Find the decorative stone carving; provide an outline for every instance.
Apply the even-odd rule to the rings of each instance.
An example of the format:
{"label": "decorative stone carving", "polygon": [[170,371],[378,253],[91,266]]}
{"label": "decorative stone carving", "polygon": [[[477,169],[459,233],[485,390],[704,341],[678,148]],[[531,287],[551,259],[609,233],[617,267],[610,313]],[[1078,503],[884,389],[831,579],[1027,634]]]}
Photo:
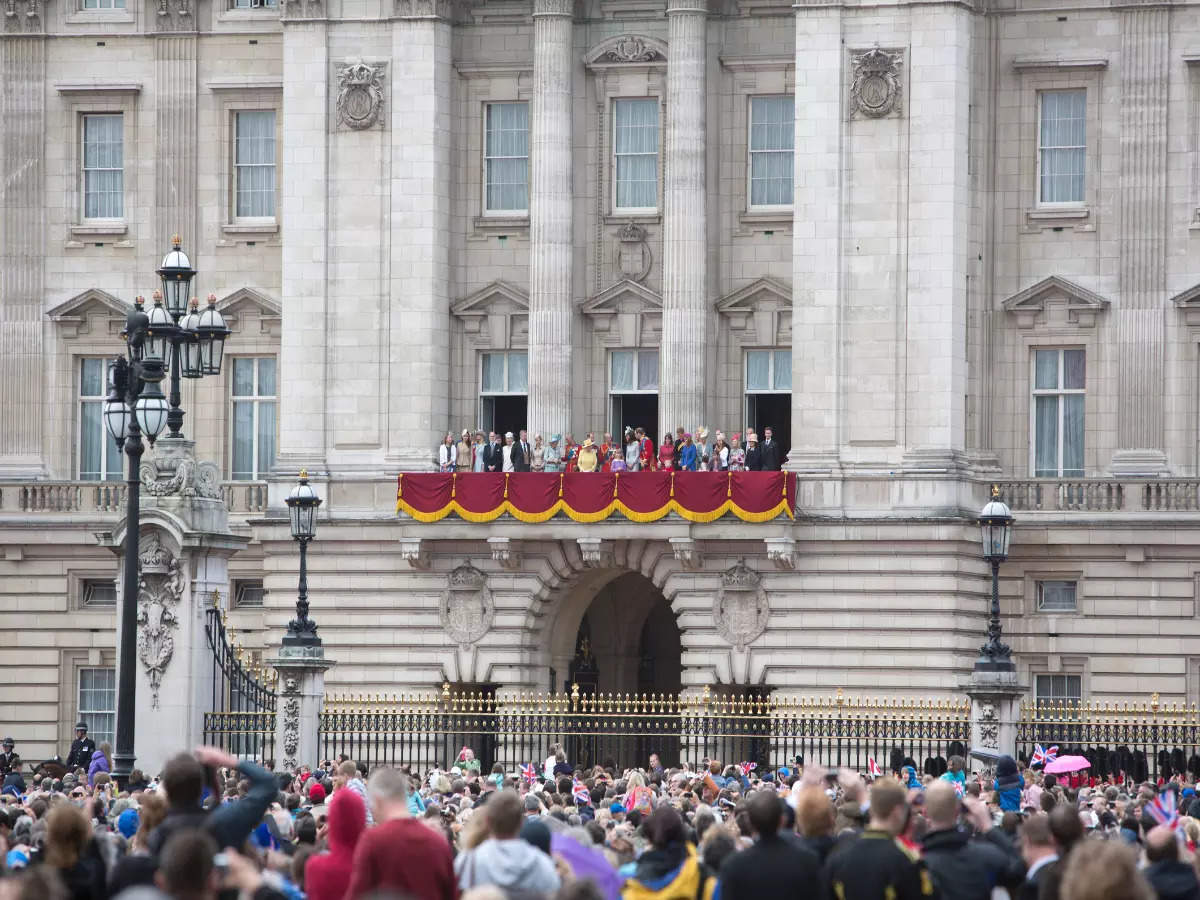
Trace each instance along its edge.
{"label": "decorative stone carving", "polygon": [[450,19],[452,12],[452,3],[448,0],[396,0],[396,15],[402,18],[433,18]]}
{"label": "decorative stone carving", "polygon": [[634,35],[629,35],[620,38],[599,57],[601,61],[621,63],[635,63],[655,61],[665,59],[664,55],[655,47],[650,45],[644,38]]}
{"label": "decorative stone carving", "polygon": [[721,587],[714,601],[714,619],[719,634],[739,651],[745,650],[746,646],[765,631],[769,615],[769,608],[766,594],[759,574],[741,561],[723,573]]}
{"label": "decorative stone carving", "polygon": [[173,559],[172,554],[162,543],[156,532],[152,532],[139,539],[139,571],[143,574],[166,574]]}
{"label": "decorative stone carving", "polygon": [[[159,690],[162,678],[174,654],[174,633],[178,628],[178,606],[182,599],[185,585],[185,578],[181,563],[159,545],[151,555],[150,559],[159,559],[161,553],[167,553],[168,560],[165,573],[144,573],[139,577],[137,615],[137,643],[138,657],[147,675],[151,688],[151,708],[159,708]],[[147,557],[143,552],[139,559]]]}
{"label": "decorative stone carving", "polygon": [[1000,723],[993,703],[983,702],[980,708],[978,724],[981,747],[988,749],[999,749],[999,737]]}
{"label": "decorative stone carving", "polygon": [[[17,0],[5,0],[5,30],[12,32],[23,30],[27,32],[37,32],[41,30],[41,24],[42,0],[27,0],[19,4]],[[20,4],[23,10],[17,9]]]}
{"label": "decorative stone carving", "polygon": [[673,550],[675,559],[686,569],[698,569],[702,564],[702,555],[698,547],[698,542],[691,538],[683,538],[671,537],[669,542]]}
{"label": "decorative stone carving", "polygon": [[139,473],[143,491],[152,496],[159,497],[177,495],[184,497],[197,497],[209,499],[222,499],[219,470],[215,462],[184,457],[174,461],[174,471],[164,467],[163,461],[158,460],[144,463],[140,466]]}
{"label": "decorative stone carving", "polygon": [[765,538],[768,559],[775,564],[776,568],[789,570],[794,569],[796,564],[795,543],[793,539],[786,537],[782,538]]}
{"label": "decorative stone carving", "polygon": [[338,122],[351,130],[366,130],[380,122],[384,99],[384,85],[387,62],[369,63],[358,60],[347,63],[338,69],[338,93],[336,103]]}
{"label": "decorative stone carving", "polygon": [[505,537],[489,537],[488,542],[491,549],[492,559],[506,569],[513,570],[519,569],[521,564],[521,555],[517,542]]}
{"label": "decorative stone carving", "polygon": [[850,90],[852,113],[871,118],[881,118],[900,112],[901,87],[900,72],[903,61],[903,52],[898,50],[888,51],[877,48],[868,51],[852,53],[851,59],[853,75]]}
{"label": "decorative stone carving", "polygon": [[424,548],[421,539],[403,539],[399,542],[401,547],[400,554],[402,559],[413,569],[429,569],[430,562],[428,554]]}
{"label": "decorative stone carving", "polygon": [[484,636],[490,628],[494,619],[495,607],[492,595],[487,586],[487,575],[469,564],[453,569],[448,578],[448,588],[442,594],[440,608],[440,621],[449,636],[464,650]]}
{"label": "decorative stone carving", "polygon": [[299,695],[299,685],[296,678],[289,677],[284,679],[282,702],[280,706],[283,723],[282,731],[283,735],[282,747],[284,755],[283,766],[290,771],[298,764],[296,758],[300,740],[300,723],[301,705]]}
{"label": "decorative stone carving", "polygon": [[649,273],[653,262],[653,255],[647,241],[646,229],[630,221],[618,231],[617,258],[617,265],[623,277],[639,283],[643,281]]}
{"label": "decorative stone carving", "polygon": [[599,538],[578,538],[577,541],[584,566],[590,568],[605,568],[612,564],[612,546]]}

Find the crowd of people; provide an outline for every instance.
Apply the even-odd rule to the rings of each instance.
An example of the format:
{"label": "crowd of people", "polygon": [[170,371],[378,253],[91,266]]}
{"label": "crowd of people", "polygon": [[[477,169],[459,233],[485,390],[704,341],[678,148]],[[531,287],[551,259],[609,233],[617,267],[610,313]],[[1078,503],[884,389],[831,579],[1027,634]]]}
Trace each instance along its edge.
{"label": "crowd of people", "polygon": [[679,426],[674,435],[667,433],[656,447],[653,437],[642,428],[627,427],[618,441],[606,431],[598,444],[594,432],[588,432],[580,443],[570,435],[551,434],[548,441],[539,433],[531,440],[526,430],[517,434],[463,430],[457,439],[448,431],[437,451],[437,464],[440,472],[529,472],[708,471],[779,471],[785,459],[771,426],[765,426],[761,440],[755,431],[747,431],[744,442],[740,431],[727,437],[719,428],[712,435],[707,427],[697,428],[694,434]]}
{"label": "crowd of people", "polygon": [[1180,775],[1165,783],[1063,782],[1001,756],[994,771],[970,771],[962,757],[952,757],[942,776],[920,776],[913,765],[886,776],[798,765],[761,772],[756,764],[700,760],[694,765],[664,766],[657,754],[635,767],[573,765],[559,744],[544,759],[508,772],[498,764],[485,771],[468,747],[446,764],[423,772],[388,765],[372,769],[342,757],[280,774],[210,747],[173,756],[153,780],[136,771],[119,790],[108,772],[90,773],[81,765],[60,775],[11,768],[0,791],[0,900],[210,900],[217,897],[268,900],[769,900],[786,898],[832,900],[992,900],[1182,900],[1199,898],[1200,802],[1192,776]]}

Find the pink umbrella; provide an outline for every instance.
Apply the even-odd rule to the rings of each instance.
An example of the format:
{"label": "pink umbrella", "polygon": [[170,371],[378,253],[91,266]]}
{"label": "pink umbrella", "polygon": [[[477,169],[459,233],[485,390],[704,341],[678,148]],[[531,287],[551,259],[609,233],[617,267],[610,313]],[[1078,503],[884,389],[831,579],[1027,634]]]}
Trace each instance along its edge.
{"label": "pink umbrella", "polygon": [[1046,766],[1044,771],[1048,773],[1055,774],[1070,773],[1090,768],[1090,763],[1085,757],[1068,755],[1060,757]]}

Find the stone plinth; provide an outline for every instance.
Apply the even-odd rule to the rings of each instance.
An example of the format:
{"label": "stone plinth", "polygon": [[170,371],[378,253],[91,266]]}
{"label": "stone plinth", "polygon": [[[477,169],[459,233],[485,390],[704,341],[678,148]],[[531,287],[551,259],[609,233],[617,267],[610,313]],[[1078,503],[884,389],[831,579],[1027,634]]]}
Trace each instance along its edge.
{"label": "stone plinth", "polygon": [[971,730],[970,753],[980,759],[991,762],[999,755],[1015,756],[1020,699],[1028,691],[1028,686],[1021,684],[1015,671],[977,671],[961,686],[971,699]]}
{"label": "stone plinth", "polygon": [[318,732],[320,715],[324,696],[324,674],[336,662],[324,657],[324,649],[320,644],[281,646],[276,657],[267,660],[267,664],[275,668],[278,674],[278,691],[275,740],[277,768],[290,770],[303,763],[315,765],[319,762]]}

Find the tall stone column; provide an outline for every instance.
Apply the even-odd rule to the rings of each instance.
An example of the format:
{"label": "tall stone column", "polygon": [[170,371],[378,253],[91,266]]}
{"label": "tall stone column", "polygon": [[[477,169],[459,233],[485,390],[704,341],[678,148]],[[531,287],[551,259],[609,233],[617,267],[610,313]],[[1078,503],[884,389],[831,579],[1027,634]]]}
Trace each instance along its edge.
{"label": "tall stone column", "polygon": [[[43,357],[44,265],[46,254],[44,138],[46,133],[46,38],[43,34],[7,35],[0,40],[0,75],[6,87],[0,94],[0,172],[5,173],[0,195],[0,315],[0,376],[5,384],[18,388],[24,399],[14,399],[5,405],[6,426],[0,433],[0,478],[44,477],[43,442],[44,407],[37,399],[43,395],[46,370]],[[41,32],[40,17],[30,21]]]}
{"label": "tall stone column", "polygon": [[435,463],[435,448],[449,426],[449,283],[451,150],[453,126],[453,76],[451,46],[450,4],[445,0],[409,0],[397,6],[398,19],[393,23],[390,96],[391,122],[391,202],[389,355],[387,444],[389,457],[404,470],[431,470]]}
{"label": "tall stone column", "polygon": [[572,222],[572,0],[534,0],[534,94],[531,108],[530,275],[530,319],[529,323],[528,420],[530,434],[565,434],[571,429],[572,341],[572,267],[573,245]]}
{"label": "tall stone column", "polygon": [[841,244],[843,79],[842,6],[814,2],[795,5],[795,112],[795,178],[793,248],[792,377],[792,430],[788,469],[826,472],[837,466],[841,416],[839,382],[841,359]]}
{"label": "tall stone column", "polygon": [[[194,31],[185,34],[159,33],[154,42],[156,87],[155,106],[155,253],[160,257],[171,245],[172,236],[179,234],[184,247],[196,247],[198,205],[197,85],[198,71],[197,37]],[[165,21],[159,27],[168,27]]]}
{"label": "tall stone column", "polygon": [[1121,11],[1121,135],[1118,178],[1120,307],[1115,314],[1118,346],[1118,448],[1112,459],[1112,473],[1119,475],[1156,475],[1168,471],[1164,442],[1165,295],[1167,198],[1168,82],[1170,12],[1166,7],[1135,9]]}
{"label": "tall stone column", "polygon": [[707,407],[705,378],[707,309],[706,135],[706,0],[667,0],[669,53],[667,76],[663,218],[663,314],[660,359],[660,383],[659,434],[683,426],[690,430],[706,424]]}

